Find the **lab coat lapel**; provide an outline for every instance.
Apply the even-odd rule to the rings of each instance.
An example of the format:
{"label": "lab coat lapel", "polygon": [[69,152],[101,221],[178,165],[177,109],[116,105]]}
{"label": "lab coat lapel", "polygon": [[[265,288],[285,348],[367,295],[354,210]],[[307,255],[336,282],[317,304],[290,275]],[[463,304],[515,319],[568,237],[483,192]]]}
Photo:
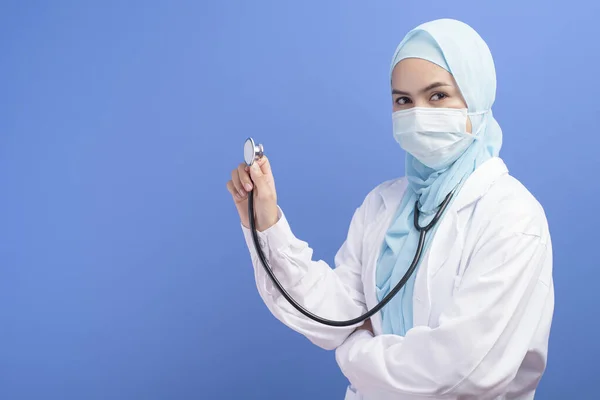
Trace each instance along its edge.
{"label": "lab coat lapel", "polygon": [[[501,158],[492,158],[480,166],[467,180],[458,194],[456,199],[450,206],[446,214],[441,220],[430,247],[421,266],[423,273],[417,276],[418,283],[415,288],[415,297],[422,298],[423,308],[419,322],[429,326],[434,304],[446,304],[444,298],[452,295],[455,281],[459,272],[459,268],[464,249],[464,236],[471,217],[463,213],[471,214],[472,210],[472,205],[484,195],[498,178],[508,172]],[[444,284],[437,285],[438,280]],[[416,308],[414,314],[418,314]],[[417,321],[415,316],[415,326]]]}
{"label": "lab coat lapel", "polygon": [[458,193],[456,198],[450,205],[445,216],[442,217],[429,250],[430,255],[427,263],[428,267],[428,276],[432,280],[442,267],[450,261],[455,265],[462,251],[462,238],[465,226],[460,225],[462,219],[464,223],[465,218],[459,218],[459,213],[474,203],[485,194],[497,178],[507,172],[506,166],[500,158],[492,158],[483,164],[472,173]]}

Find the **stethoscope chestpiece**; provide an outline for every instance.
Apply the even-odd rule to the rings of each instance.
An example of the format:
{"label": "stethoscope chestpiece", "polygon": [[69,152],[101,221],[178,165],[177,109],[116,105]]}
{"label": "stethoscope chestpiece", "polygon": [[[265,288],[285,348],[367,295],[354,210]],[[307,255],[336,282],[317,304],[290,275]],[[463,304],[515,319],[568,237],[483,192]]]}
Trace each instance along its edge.
{"label": "stethoscope chestpiece", "polygon": [[264,153],[264,149],[262,144],[255,144],[254,140],[250,137],[246,139],[244,146],[244,160],[247,165],[250,166],[254,163],[254,161],[262,157]]}

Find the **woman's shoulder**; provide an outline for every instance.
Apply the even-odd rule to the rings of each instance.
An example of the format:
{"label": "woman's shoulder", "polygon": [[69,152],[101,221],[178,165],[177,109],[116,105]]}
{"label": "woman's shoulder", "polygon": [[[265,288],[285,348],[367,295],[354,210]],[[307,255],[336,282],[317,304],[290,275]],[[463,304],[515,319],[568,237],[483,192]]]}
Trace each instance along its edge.
{"label": "woman's shoulder", "polygon": [[499,208],[514,207],[515,210],[521,210],[525,212],[537,214],[544,213],[543,207],[539,201],[529,189],[517,178],[510,174],[505,174],[493,185],[490,188],[488,195],[497,205]]}
{"label": "woman's shoulder", "polygon": [[517,231],[521,233],[527,233],[544,236],[548,233],[548,224],[545,212],[543,206],[530,190],[516,177],[507,173],[498,179],[489,189],[485,195],[479,201],[481,209],[486,211],[490,219],[497,222],[504,227],[512,231]]}

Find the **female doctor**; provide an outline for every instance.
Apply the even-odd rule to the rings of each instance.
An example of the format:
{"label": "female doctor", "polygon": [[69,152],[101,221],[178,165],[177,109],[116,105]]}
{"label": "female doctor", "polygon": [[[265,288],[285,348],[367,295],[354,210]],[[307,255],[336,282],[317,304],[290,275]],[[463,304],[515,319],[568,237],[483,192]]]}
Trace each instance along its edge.
{"label": "female doctor", "polygon": [[[324,349],[335,349],[337,363],[350,383],[345,399],[532,399],[546,366],[548,341],[554,306],[551,241],[545,214],[540,204],[516,178],[512,177],[499,155],[503,134],[490,109],[495,99],[496,79],[492,56],[485,42],[472,28],[459,21],[444,19],[426,23],[409,32],[396,50],[391,67],[391,81],[393,136],[405,153],[405,177],[381,183],[370,192],[352,217],[347,238],[335,256],[335,269],[320,260],[313,260],[310,246],[295,236],[277,200],[273,176],[266,156],[247,169],[244,163],[234,170],[227,185],[237,207],[255,270],[255,280],[261,297],[275,318]],[[253,244],[248,217],[247,193],[254,187],[258,240],[274,273],[293,298],[312,313],[333,320],[350,320],[373,308],[405,274],[417,248],[419,233],[413,221],[417,201],[419,225],[426,226],[449,194],[451,199],[441,219],[428,234],[420,263],[402,290],[382,310],[361,326],[335,327],[319,324],[297,312],[278,291],[262,267]]]}

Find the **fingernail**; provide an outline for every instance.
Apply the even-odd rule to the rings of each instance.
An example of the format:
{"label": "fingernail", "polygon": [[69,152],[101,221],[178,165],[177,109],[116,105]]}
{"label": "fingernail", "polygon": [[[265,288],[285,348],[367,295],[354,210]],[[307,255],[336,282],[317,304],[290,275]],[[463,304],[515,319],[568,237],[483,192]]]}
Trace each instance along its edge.
{"label": "fingernail", "polygon": [[252,189],[252,185],[250,183],[246,183],[245,186],[245,187],[247,191],[251,191]]}

